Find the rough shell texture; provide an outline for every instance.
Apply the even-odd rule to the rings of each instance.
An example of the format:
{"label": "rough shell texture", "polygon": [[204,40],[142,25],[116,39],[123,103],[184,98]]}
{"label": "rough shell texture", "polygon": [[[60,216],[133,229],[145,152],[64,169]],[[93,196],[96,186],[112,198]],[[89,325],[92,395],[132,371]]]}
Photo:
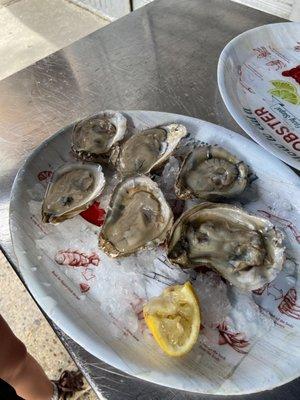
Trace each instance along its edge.
{"label": "rough shell texture", "polygon": [[183,137],[186,136],[187,132],[186,128],[182,125],[178,124],[170,124],[170,125],[155,127],[143,131],[130,137],[126,142],[121,145],[116,163],[117,171],[123,176],[132,176],[138,174],[146,174],[162,165],[170,156]]}
{"label": "rough shell texture", "polygon": [[126,118],[119,112],[105,111],[96,115],[85,118],[74,125],[72,136],[72,150],[76,157],[85,161],[102,162],[108,162],[109,155],[115,145],[121,140],[122,140],[126,132],[127,122]]}
{"label": "rough shell texture", "polygon": [[54,172],[46,190],[42,207],[42,216],[43,222],[58,223],[73,217],[89,207],[89,206],[101,193],[105,184],[105,179],[100,165],[92,164],[71,163],[60,167]]}
{"label": "rough shell texture", "polygon": [[195,197],[209,200],[213,200],[222,197],[232,197],[239,194],[245,189],[247,183],[248,167],[241,161],[224,149],[220,147],[215,147],[207,146],[197,148],[188,154],[182,165],[175,184],[175,191],[177,196],[182,199],[187,199]]}
{"label": "rough shell texture", "polygon": [[145,247],[158,245],[164,241],[171,229],[173,222],[173,214],[162,193],[156,184],[148,177],[142,175],[124,179],[115,189],[110,202],[110,206],[100,236],[99,243],[105,253],[112,257],[116,257],[125,256]]}
{"label": "rough shell texture", "polygon": [[213,269],[231,283],[243,290],[254,290],[273,280],[282,268],[284,259],[283,234],[276,229],[269,220],[249,214],[240,208],[230,205],[205,202],[191,208],[184,213],[174,225],[168,245],[168,257],[171,262],[183,268],[202,266],[207,266]]}

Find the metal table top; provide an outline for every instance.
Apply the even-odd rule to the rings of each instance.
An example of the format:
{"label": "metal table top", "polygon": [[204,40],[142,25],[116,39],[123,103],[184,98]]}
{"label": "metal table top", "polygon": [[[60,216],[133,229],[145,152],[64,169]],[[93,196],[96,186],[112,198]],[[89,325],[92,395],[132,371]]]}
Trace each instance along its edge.
{"label": "metal table top", "polygon": [[[219,54],[228,41],[243,31],[260,25],[281,21],[275,17],[226,0],[161,0],[153,3],[107,26],[0,82],[0,243],[11,264],[21,279],[11,244],[9,230],[9,199],[12,183],[18,169],[33,149],[57,130],[76,119],[103,109],[142,109],[163,111],[189,115],[210,121],[241,133],[241,130],[227,112],[221,100],[217,87],[216,70]],[[186,393],[154,385],[126,375],[105,364],[88,353],[63,333],[50,321],[54,329],[99,396],[103,394],[108,400],[205,399],[213,397]],[[246,396],[242,399],[285,399],[287,392],[290,400],[300,399],[300,379],[271,392]]]}

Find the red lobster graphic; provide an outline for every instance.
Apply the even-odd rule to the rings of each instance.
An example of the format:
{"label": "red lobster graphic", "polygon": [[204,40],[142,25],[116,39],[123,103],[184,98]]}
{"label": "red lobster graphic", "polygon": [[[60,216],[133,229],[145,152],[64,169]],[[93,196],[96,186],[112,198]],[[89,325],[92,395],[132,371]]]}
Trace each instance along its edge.
{"label": "red lobster graphic", "polygon": [[238,78],[241,85],[241,86],[249,92],[251,93],[255,93],[253,89],[244,83],[242,79],[242,69],[240,65],[238,67]]}
{"label": "red lobster graphic", "polygon": [[300,244],[300,234],[295,225],[290,221],[286,219],[270,213],[268,211],[262,210],[256,210],[261,213],[266,217],[271,220],[281,225],[281,226],[285,228],[289,228],[292,232],[297,242]]}
{"label": "red lobster graphic", "polygon": [[86,283],[80,283],[79,285],[81,293],[85,293],[89,291],[90,289],[90,285]]}
{"label": "red lobster graphic", "polygon": [[92,268],[85,268],[83,272],[81,274],[86,281],[89,281],[95,278],[96,277],[94,273]]}
{"label": "red lobster graphic", "polygon": [[147,329],[147,328],[144,317],[143,311],[143,307],[146,301],[146,300],[143,299],[137,296],[130,304],[137,318],[140,323],[140,329],[142,333]]}
{"label": "red lobster graphic", "polygon": [[145,305],[145,300],[141,298],[137,297],[135,297],[137,298],[130,303],[130,304],[137,317],[139,321],[144,320],[143,309],[144,303]]}
{"label": "red lobster graphic", "polygon": [[297,302],[297,292],[295,288],[290,288],[284,296],[283,289],[277,288],[274,284],[270,283],[266,283],[265,285],[258,289],[252,292],[257,295],[262,295],[266,290],[268,296],[273,296],[275,301],[277,300],[281,300],[278,306],[279,312],[288,316],[295,319],[300,319],[300,306]]}
{"label": "red lobster graphic", "polygon": [[245,333],[235,332],[234,332],[230,330],[225,322],[224,322],[219,325],[218,325],[217,329],[219,330],[219,339],[218,344],[220,345],[224,345],[228,344],[231,347],[236,351],[243,354],[247,354],[249,352],[246,350],[242,350],[245,348],[249,346],[249,341],[246,340],[246,336]]}
{"label": "red lobster graphic", "polygon": [[99,256],[95,253],[94,252],[89,255],[86,254],[77,250],[74,250],[69,249],[65,250],[60,250],[55,256],[55,261],[60,265],[66,265],[74,267],[86,267],[90,264],[92,264],[96,266],[98,266],[100,260]]}
{"label": "red lobster graphic", "polygon": [[297,292],[295,288],[290,288],[286,294],[284,296],[282,300],[278,306],[278,310],[283,314],[295,319],[300,320],[300,306],[297,302]]}
{"label": "red lobster graphic", "polygon": [[39,172],[37,176],[39,181],[43,181],[48,179],[52,177],[53,173],[52,171],[46,170],[47,171],[43,171]]}
{"label": "red lobster graphic", "polygon": [[272,67],[274,66],[276,70],[277,71],[287,66],[286,65],[286,64],[280,60],[279,59],[277,60],[273,60],[266,63],[266,65]]}
{"label": "red lobster graphic", "polygon": [[257,58],[265,58],[271,55],[271,54],[267,49],[266,47],[262,46],[263,47],[254,48],[253,51],[256,52]]}
{"label": "red lobster graphic", "polygon": [[283,298],[283,289],[280,289],[276,287],[273,283],[266,283],[260,288],[252,291],[254,294],[259,296],[263,294],[266,290],[268,296],[273,296],[275,301]]}
{"label": "red lobster graphic", "polygon": [[268,287],[269,285],[269,283],[264,284],[262,287],[261,287],[257,289],[252,291],[254,294],[259,295],[259,296],[263,294]]}

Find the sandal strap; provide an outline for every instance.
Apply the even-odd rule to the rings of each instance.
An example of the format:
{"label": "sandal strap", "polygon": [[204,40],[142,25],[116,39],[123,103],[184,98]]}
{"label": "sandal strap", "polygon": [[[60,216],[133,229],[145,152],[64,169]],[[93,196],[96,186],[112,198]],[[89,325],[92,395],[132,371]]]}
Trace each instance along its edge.
{"label": "sandal strap", "polygon": [[57,386],[55,382],[53,381],[51,381],[51,382],[53,386],[53,394],[50,400],[59,400],[59,391]]}
{"label": "sandal strap", "polygon": [[58,391],[59,398],[64,399],[66,399],[73,396],[76,392],[81,392],[84,388],[84,382],[82,373],[79,371],[72,371],[66,370],[64,371],[63,371],[58,381],[54,381],[55,384]]}

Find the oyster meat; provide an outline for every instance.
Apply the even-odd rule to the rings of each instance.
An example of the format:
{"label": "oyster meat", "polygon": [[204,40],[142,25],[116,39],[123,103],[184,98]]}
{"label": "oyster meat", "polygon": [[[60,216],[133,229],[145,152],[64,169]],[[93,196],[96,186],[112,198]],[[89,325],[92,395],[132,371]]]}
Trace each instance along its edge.
{"label": "oyster meat", "polygon": [[42,221],[48,223],[58,223],[73,217],[89,207],[89,206],[101,193],[105,184],[105,179],[100,165],[92,164],[71,163],[58,168],[54,173],[47,187],[42,207]]}
{"label": "oyster meat", "polygon": [[175,191],[177,196],[182,199],[187,199],[195,197],[209,200],[213,200],[222,197],[231,197],[241,193],[245,188],[247,184],[248,167],[241,161],[224,149],[220,147],[205,146],[197,148],[190,152],[185,159],[182,165],[175,184]]}
{"label": "oyster meat", "polygon": [[284,259],[283,234],[277,230],[269,220],[249,214],[240,208],[230,205],[205,202],[188,209],[177,221],[173,227],[168,245],[168,257],[171,262],[183,268],[202,266],[204,265],[212,268],[232,284],[243,290],[254,290],[273,280],[282,268]]}
{"label": "oyster meat", "polygon": [[127,122],[126,118],[121,113],[106,111],[94,116],[92,116],[82,120],[75,124],[72,133],[72,141],[71,148],[76,157],[83,160],[97,162],[108,161],[110,151],[111,151],[118,141],[122,140],[126,132]]}
{"label": "oyster meat", "polygon": [[145,130],[130,137],[120,148],[116,163],[118,172],[123,176],[132,176],[138,174],[146,174],[162,165],[170,156],[183,137],[186,136],[187,132],[186,128],[182,125],[178,124],[169,124],[171,125],[161,126]]}
{"label": "oyster meat", "polygon": [[162,193],[155,182],[145,176],[141,175],[124,179],[114,190],[104,224],[100,236],[99,243],[105,253],[112,257],[126,256],[148,246],[158,245],[164,242],[173,224],[173,214]]}

